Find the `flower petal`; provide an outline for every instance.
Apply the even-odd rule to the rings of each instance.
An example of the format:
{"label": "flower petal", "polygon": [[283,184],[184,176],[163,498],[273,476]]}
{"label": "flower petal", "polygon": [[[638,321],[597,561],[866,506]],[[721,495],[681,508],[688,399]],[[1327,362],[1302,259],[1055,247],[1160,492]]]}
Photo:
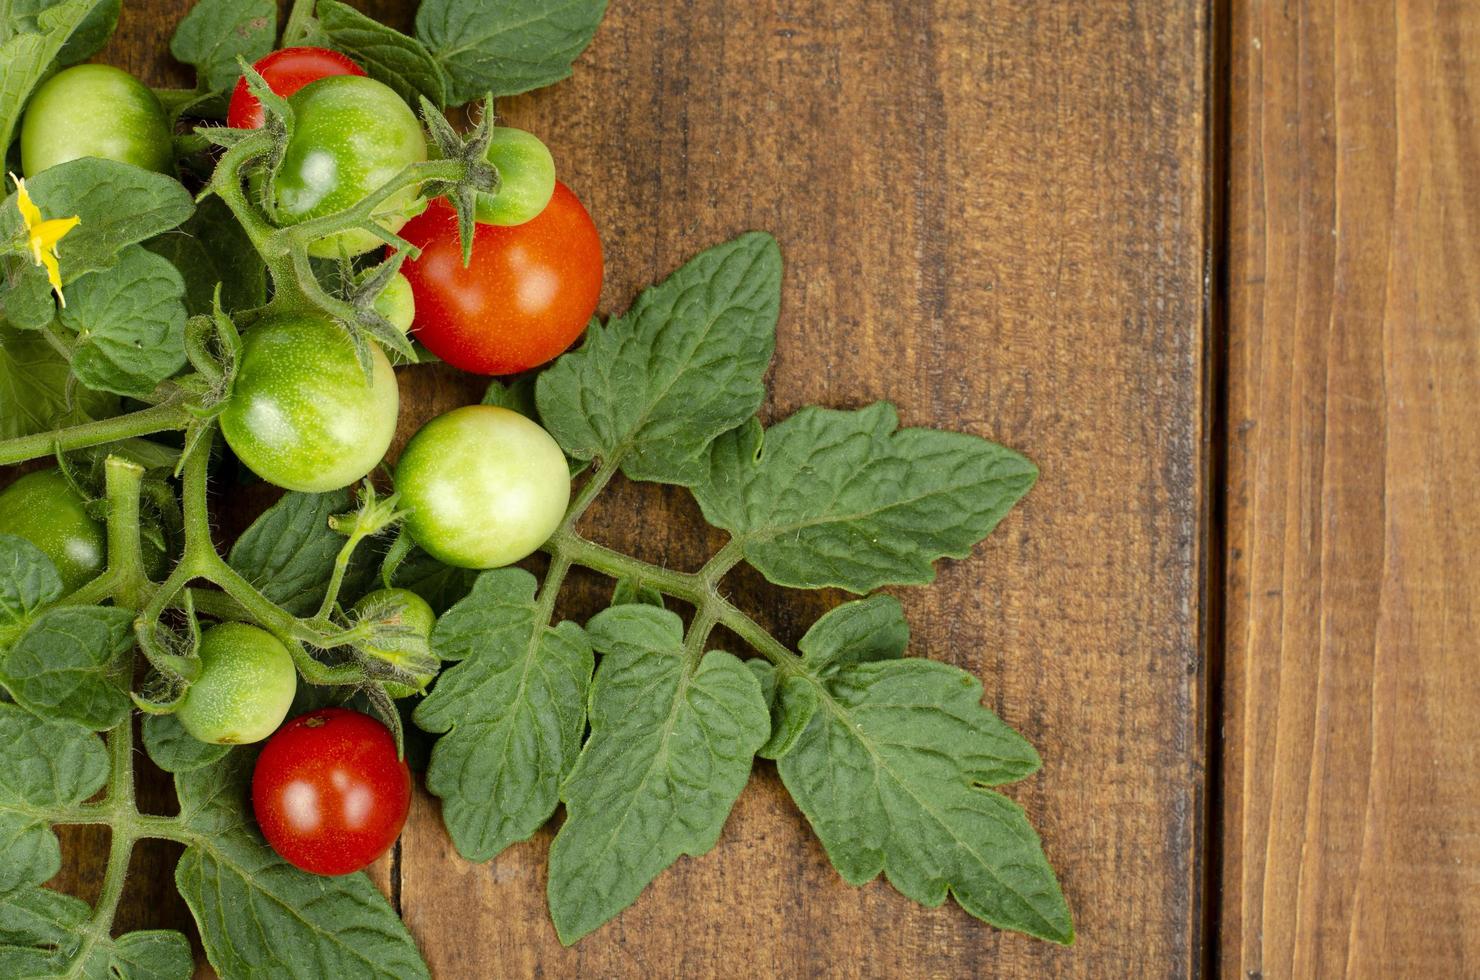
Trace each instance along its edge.
{"label": "flower petal", "polygon": [[39,240],[41,247],[55,251],[57,244],[66,234],[80,223],[80,216],[45,220],[34,227],[31,231],[32,238]]}
{"label": "flower petal", "polygon": [[50,253],[42,253],[41,262],[46,268],[48,279],[62,307],[66,307],[66,300],[63,294],[58,259]]}

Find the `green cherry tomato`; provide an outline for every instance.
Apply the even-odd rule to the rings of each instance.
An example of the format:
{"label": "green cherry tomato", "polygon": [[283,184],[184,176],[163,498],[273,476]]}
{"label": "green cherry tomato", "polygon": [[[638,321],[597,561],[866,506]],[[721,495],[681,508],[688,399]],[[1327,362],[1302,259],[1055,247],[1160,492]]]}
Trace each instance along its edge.
{"label": "green cherry tomato", "polygon": [[66,592],[72,592],[101,573],[106,565],[106,539],[104,525],[87,514],[86,503],[58,469],[52,468],[23,475],[0,493],[0,532],[24,538],[44,553],[55,565]]}
{"label": "green cherry tomato", "polygon": [[284,719],[296,693],[297,675],[289,652],[277,638],[257,627],[235,622],[219,624],[203,632],[200,643],[201,674],[188,690],[176,716],[188,733],[200,741],[217,744],[244,744],[260,741],[273,733]]}
{"label": "green cherry tomato", "polygon": [[[372,78],[340,74],[309,83],[288,99],[295,115],[293,134],[272,188],[278,219],[285,224],[295,224],[348,208],[382,186],[406,166],[427,159],[426,139],[415,115],[393,90]],[[309,248],[317,257],[338,257],[341,245],[351,254],[360,254],[384,243],[369,231],[355,230],[322,239]],[[394,232],[423,207],[416,189],[412,186],[392,196],[377,209],[379,224]]]}
{"label": "green cherry tomato", "polygon": [[453,410],[428,422],[408,444],[397,465],[394,477],[402,506],[408,513],[405,526],[418,546],[446,565],[478,569],[504,566],[531,554],[556,531],[569,500],[570,482],[567,460],[553,438],[535,422],[508,409],[479,405]]}
{"label": "green cherry tomato", "polygon": [[[437,619],[431,607],[422,597],[409,590],[400,588],[383,588],[365,595],[353,608],[354,613],[365,614],[392,608],[399,608],[402,624],[414,634],[424,640],[429,637]],[[393,698],[403,698],[421,691],[437,675],[433,672],[417,673],[419,682],[417,686],[391,682],[385,684],[385,691]],[[366,646],[366,652],[390,664],[403,665],[404,654],[390,643],[377,645],[372,643]]]}
{"label": "green cherry tomato", "polygon": [[230,447],[247,467],[267,481],[290,490],[324,492],[347,486],[369,473],[383,457],[395,432],[399,403],[397,380],[385,355],[371,343],[372,377],[367,381],[349,335],[333,321],[310,315],[284,315],[257,323],[246,331],[232,394],[221,417],[221,428]]}
{"label": "green cherry tomato", "polygon": [[414,298],[410,281],[398,271],[391,279],[374,301],[374,310],[384,317],[394,326],[403,333],[409,331],[414,319]]}
{"label": "green cherry tomato", "polygon": [[65,69],[43,84],[28,104],[21,131],[22,170],[29,178],[56,164],[83,157],[98,157],[164,173],[173,172],[173,139],[164,110],[152,91],[125,71],[107,65],[85,64]]}
{"label": "green cherry tomato", "polygon": [[552,197],[556,180],[555,164],[549,150],[536,136],[523,130],[507,127],[494,127],[485,158],[497,168],[500,178],[500,186],[496,194],[478,193],[475,210],[476,220],[487,224],[509,226],[523,224],[541,213]]}

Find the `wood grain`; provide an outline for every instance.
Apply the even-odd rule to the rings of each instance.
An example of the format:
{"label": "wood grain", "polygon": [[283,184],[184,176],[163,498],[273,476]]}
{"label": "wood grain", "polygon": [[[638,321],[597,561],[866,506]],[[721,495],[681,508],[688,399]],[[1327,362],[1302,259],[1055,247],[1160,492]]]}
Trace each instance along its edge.
{"label": "wood grain", "polygon": [[[561,172],[595,215],[608,253],[603,309],[616,311],[698,249],[751,227],[774,231],[788,260],[770,418],[813,402],[843,407],[894,399],[906,424],[962,428],[1024,450],[1042,466],[1040,486],[970,561],[943,564],[936,586],[900,592],[915,631],[911,653],[952,661],[983,677],[989,705],[1039,746],[1044,772],[1010,791],[1036,822],[1076,915],[1079,944],[1068,951],[991,929],[951,906],[924,910],[878,882],[858,890],[841,883],[769,765],[761,765],[712,854],[679,862],[626,913],[570,951],[558,946],[542,903],[548,831],[483,866],[456,857],[430,797],[419,795],[396,861],[379,870],[441,980],[495,976],[1192,976],[1200,965],[1204,826],[1204,673],[1199,651],[1204,492],[1203,334],[1207,316],[1207,10],[1195,3],[1043,4],[1028,0],[617,3],[571,81],[505,105],[507,118],[548,140]],[[619,484],[587,522],[591,534],[650,559],[692,568],[721,541],[681,491]],[[163,52],[176,4],[131,1],[107,58],[158,82],[182,80]],[[791,641],[839,595],[787,594],[739,573],[731,581],[737,601]],[[403,371],[403,435],[432,414],[478,397],[480,383],[447,369]],[[127,924],[181,924],[179,907],[164,902],[172,860],[153,861]],[[578,578],[563,608],[579,618],[599,608],[605,584]],[[411,4],[387,3],[370,9],[404,27]],[[261,501],[240,499],[222,522],[236,527]]]}
{"label": "wood grain", "polygon": [[[990,703],[1044,751],[1044,773],[1011,790],[1036,820],[1077,915],[1080,944],[1070,951],[999,933],[950,906],[927,911],[880,883],[854,890],[839,880],[769,766],[761,766],[712,854],[676,864],[628,912],[569,951],[558,947],[543,905],[548,832],[481,867],[455,856],[429,799],[420,799],[401,851],[401,905],[439,977],[520,976],[1185,976],[1197,963],[1202,757],[1198,623],[1206,23],[1195,3],[1049,5],[1030,2],[795,2],[740,4],[710,0],[682,4],[616,3],[572,81],[507,105],[508,118],[549,140],[563,176],[590,205],[609,253],[604,310],[622,310],[637,288],[662,276],[699,248],[752,227],[774,231],[788,260],[770,416],[813,402],[846,407],[891,397],[907,423],[962,428],[1026,450],[1044,469],[1039,488],[970,561],[944,566],[934,588],[900,591],[916,633],[911,652],[953,661],[984,677]],[[628,486],[592,516],[587,529],[605,541],[674,566],[694,567],[720,539],[696,532],[697,511],[680,492]],[[788,595],[737,575],[736,599],[793,638],[838,596]],[[595,592],[575,590],[575,610],[592,610]]]}
{"label": "wood grain", "polygon": [[1233,2],[1232,45],[1228,526],[1222,967],[1228,977],[1474,977],[1480,969],[1480,765],[1480,682],[1475,671],[1480,610],[1480,501],[1473,490],[1480,459],[1480,204],[1476,100],[1480,95],[1480,6],[1427,2]]}

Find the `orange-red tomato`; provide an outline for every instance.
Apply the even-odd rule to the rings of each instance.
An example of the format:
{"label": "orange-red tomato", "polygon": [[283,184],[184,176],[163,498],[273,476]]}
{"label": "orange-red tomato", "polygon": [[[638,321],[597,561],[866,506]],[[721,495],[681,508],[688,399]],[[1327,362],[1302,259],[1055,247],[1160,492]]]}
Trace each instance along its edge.
{"label": "orange-red tomato", "polygon": [[265,839],[280,856],[302,870],[321,875],[339,875],[361,870],[389,849],[400,834],[408,814],[411,795],[411,776],[405,761],[398,758],[393,736],[382,723],[361,713],[341,708],[324,708],[301,716],[284,725],[268,740],[256,762],[252,782],[253,809]]}
{"label": "orange-red tomato", "polygon": [[411,283],[416,304],[412,335],[436,356],[460,369],[490,375],[517,373],[542,364],[562,353],[582,334],[596,308],[603,277],[603,254],[597,230],[583,205],[565,184],[558,182],[548,205],[534,218],[517,226],[476,225],[471,262],[464,267],[455,214],[450,204],[440,198],[402,228],[400,234],[422,250],[419,259],[405,261],[401,270]]}
{"label": "orange-red tomato", "polygon": [[[304,46],[285,48],[268,54],[253,64],[253,68],[261,75],[271,91],[286,99],[311,82],[324,77],[339,75],[365,76],[365,72],[357,63],[339,52],[317,47]],[[250,94],[244,76],[236,84],[228,107],[227,124],[234,128],[258,128],[263,125],[264,111],[258,99]]]}

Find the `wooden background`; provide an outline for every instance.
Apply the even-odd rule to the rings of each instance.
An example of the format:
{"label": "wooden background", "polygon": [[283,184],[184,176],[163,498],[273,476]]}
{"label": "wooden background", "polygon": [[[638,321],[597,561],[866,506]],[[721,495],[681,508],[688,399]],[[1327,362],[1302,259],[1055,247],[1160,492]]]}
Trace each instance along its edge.
{"label": "wooden background", "polygon": [[[659,977],[834,976],[1188,977],[1473,976],[1480,972],[1480,786],[1476,631],[1480,624],[1480,406],[1480,199],[1475,192],[1480,4],[1457,2],[890,0],[617,1],[572,81],[503,105],[508,121],[540,134],[599,224],[608,256],[603,310],[616,311],[698,249],[752,227],[775,232],[788,262],[769,416],[813,402],[849,407],[888,397],[908,424],[962,428],[1024,450],[1042,466],[1040,486],[970,561],[943,564],[935,587],[899,592],[914,627],[913,653],[955,662],[984,678],[988,703],[1041,749],[1044,771],[1010,790],[1038,825],[1077,919],[1078,945],[1066,950],[989,929],[952,906],[923,910],[880,883],[854,890],[840,881],[764,762],[711,855],[677,863],[626,913],[570,951],[558,946],[542,905],[547,832],[482,866],[461,862],[440,827],[435,800],[419,794],[400,848],[375,870],[441,978],[543,975]],[[677,567],[695,567],[719,542],[681,491],[619,485],[585,525],[596,538]],[[164,51],[180,6],[170,0],[130,0],[106,58],[163,85],[188,81]],[[120,926],[188,923],[169,880],[176,851],[161,844],[139,850]],[[730,579],[739,602],[791,640],[839,596],[784,593],[740,572]],[[403,437],[430,414],[477,398],[481,385],[446,369],[403,371]],[[74,832],[63,887],[96,892],[101,840]],[[564,609],[579,618],[600,607],[601,583],[577,578]],[[413,5],[385,0],[367,9],[404,29]],[[239,525],[262,503],[254,497],[224,516]]]}

